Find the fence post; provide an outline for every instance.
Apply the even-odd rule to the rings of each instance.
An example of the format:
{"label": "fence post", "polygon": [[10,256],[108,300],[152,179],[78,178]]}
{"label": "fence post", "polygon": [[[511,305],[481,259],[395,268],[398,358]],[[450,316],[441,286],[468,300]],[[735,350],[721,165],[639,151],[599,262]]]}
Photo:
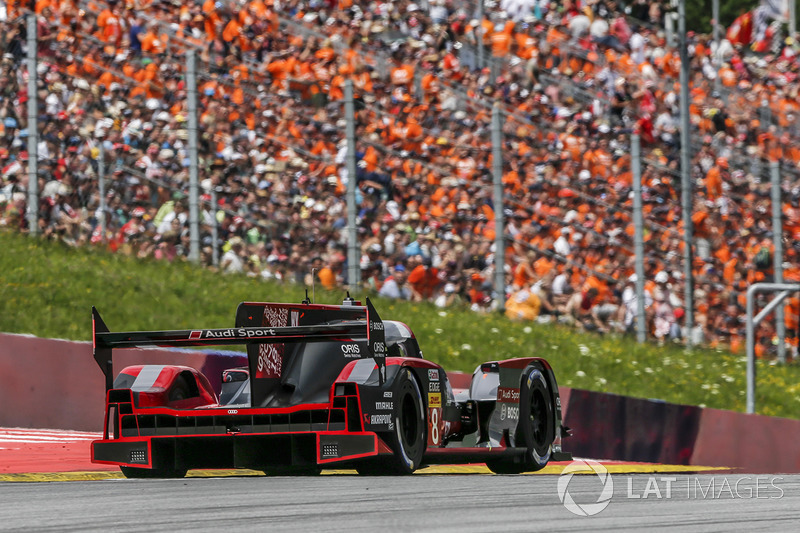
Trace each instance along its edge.
{"label": "fence post", "polygon": [[187,52],[186,77],[187,85],[188,123],[189,179],[189,207],[190,241],[189,260],[195,263],[199,263],[200,255],[198,192],[198,146],[197,131],[198,127],[197,104],[196,58],[195,50],[190,48]]}
{"label": "fence post", "polygon": [[99,199],[99,204],[98,208],[99,212],[99,222],[101,233],[101,242],[106,242],[106,209],[105,186],[105,152],[104,141],[101,137],[99,144],[98,161],[98,177]]}
{"label": "fence post", "polygon": [[219,248],[218,225],[217,212],[218,208],[216,187],[211,187],[211,204],[212,224],[211,228],[212,246],[212,264],[215,268],[219,266]]}
{"label": "fence post", "polygon": [[[781,190],[779,161],[770,161],[771,189],[774,255],[773,259],[774,263],[774,282],[779,284],[783,283],[783,272],[782,268],[783,260],[782,235],[783,235],[782,224],[782,213]],[[778,339],[777,352],[779,363],[785,363],[786,359],[784,310],[784,306],[778,306],[775,311],[776,329]]]}
{"label": "fence post", "polygon": [[356,189],[357,185],[356,166],[355,119],[353,87],[352,80],[348,79],[345,83],[346,140],[347,146],[346,165],[348,178],[347,189],[348,258],[348,285],[351,291],[357,291],[360,279],[359,250],[357,238],[356,215]]}
{"label": "fence post", "polygon": [[642,183],[640,137],[638,134],[633,134],[631,138],[632,167],[633,179],[633,214],[635,234],[634,233],[635,266],[636,278],[635,289],[637,301],[637,316],[636,320],[637,342],[644,343],[646,339],[644,284],[645,273],[644,268],[643,222],[642,201]]}
{"label": "fence post", "polygon": [[32,237],[38,235],[39,209],[38,170],[38,120],[37,59],[38,48],[37,37],[37,22],[35,13],[28,13],[27,18],[27,58],[28,80],[28,95],[27,106],[28,118],[27,122],[28,142],[28,180],[27,214],[29,233]]}
{"label": "fence post", "polygon": [[685,6],[686,0],[679,0],[679,30],[681,67],[680,72],[680,107],[681,129],[680,137],[681,147],[682,214],[684,226],[684,241],[685,319],[684,330],[688,333],[685,337],[687,347],[691,348],[693,339],[691,334],[694,324],[693,283],[693,272],[692,267],[693,259],[692,246],[693,234],[692,209],[693,203],[690,171],[691,159],[688,83],[689,71],[689,60],[687,51]]}
{"label": "fence post", "polygon": [[481,70],[484,65],[484,47],[483,36],[484,0],[478,0],[478,9],[477,20],[479,21],[479,25],[475,30],[477,37],[476,41],[477,43],[477,61],[478,69]]}
{"label": "fence post", "polygon": [[494,200],[495,230],[495,251],[494,255],[495,275],[495,289],[497,305],[497,310],[502,313],[505,309],[505,254],[504,233],[505,229],[504,218],[504,208],[502,174],[503,170],[502,134],[501,123],[501,109],[497,102],[493,105],[492,114],[491,133],[492,143]]}
{"label": "fence post", "polygon": [[713,40],[716,46],[712,63],[716,73],[714,84],[715,90],[718,91],[721,85],[721,80],[719,79],[720,63],[719,53],[718,52],[721,41],[719,37],[720,22],[719,22],[720,0],[712,0],[712,13],[713,23],[712,27],[713,33]]}

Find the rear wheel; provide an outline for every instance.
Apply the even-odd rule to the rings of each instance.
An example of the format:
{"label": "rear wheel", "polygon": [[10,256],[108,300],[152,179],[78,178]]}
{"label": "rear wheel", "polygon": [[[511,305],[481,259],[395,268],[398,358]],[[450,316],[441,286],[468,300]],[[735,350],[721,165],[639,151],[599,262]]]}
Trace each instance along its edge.
{"label": "rear wheel", "polygon": [[174,402],[184,400],[190,397],[190,388],[184,376],[180,375],[176,380],[174,384],[169,393],[169,401]]}
{"label": "rear wheel", "polygon": [[402,369],[398,375],[394,393],[394,399],[392,419],[394,428],[388,432],[380,434],[392,450],[394,455],[388,460],[372,460],[356,466],[358,473],[367,475],[411,474],[420,466],[425,449],[427,432],[425,413],[425,406],[419,385],[409,369]]}
{"label": "rear wheel", "polygon": [[493,472],[499,474],[516,474],[528,471],[536,471],[545,467],[549,461],[555,436],[554,407],[550,388],[541,370],[535,367],[530,367],[523,372],[520,396],[520,417],[516,435],[516,447],[527,447],[527,453],[522,461],[503,460],[487,461],[487,467]]}
{"label": "rear wheel", "polygon": [[119,466],[123,475],[127,478],[145,479],[164,478],[184,478],[188,470],[181,470],[151,469]]}

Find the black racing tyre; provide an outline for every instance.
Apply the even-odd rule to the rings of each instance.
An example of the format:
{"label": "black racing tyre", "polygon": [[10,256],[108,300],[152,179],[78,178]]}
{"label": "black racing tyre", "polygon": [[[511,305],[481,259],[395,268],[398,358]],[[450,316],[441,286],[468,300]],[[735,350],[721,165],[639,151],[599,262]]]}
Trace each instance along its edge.
{"label": "black racing tyre", "polygon": [[185,377],[181,375],[177,379],[169,393],[169,401],[172,402],[184,400],[190,397],[190,388],[186,381]]}
{"label": "black racing tyre", "polygon": [[390,459],[366,461],[356,466],[357,471],[364,475],[372,475],[411,474],[420,466],[426,446],[427,430],[425,412],[425,405],[419,385],[409,369],[404,368],[397,375],[393,395],[394,399],[392,419],[394,424],[393,430],[379,434],[394,452]]}
{"label": "black racing tyre", "polygon": [[516,447],[525,447],[528,451],[523,461],[517,462],[506,460],[487,461],[487,467],[493,472],[499,474],[516,474],[528,471],[538,471],[545,467],[549,461],[555,436],[555,411],[550,387],[541,370],[536,367],[529,367],[523,372],[520,393],[520,417],[517,429],[515,443]]}
{"label": "black racing tyre", "polygon": [[552,451],[552,445],[555,438],[555,407],[553,401],[553,396],[548,383],[541,370],[535,367],[530,367],[524,374],[520,397],[520,419],[528,422],[521,425],[521,445],[527,447],[529,451],[528,460],[533,471],[539,470],[545,467],[549,461]]}
{"label": "black racing tyre", "polygon": [[120,466],[120,470],[125,477],[131,479],[146,479],[169,478],[184,478],[188,470],[179,470],[151,469],[130,467]]}

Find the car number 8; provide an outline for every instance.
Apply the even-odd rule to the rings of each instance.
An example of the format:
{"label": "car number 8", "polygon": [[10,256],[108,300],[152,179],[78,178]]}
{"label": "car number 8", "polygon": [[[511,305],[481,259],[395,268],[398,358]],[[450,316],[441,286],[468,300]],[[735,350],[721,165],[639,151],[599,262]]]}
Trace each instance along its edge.
{"label": "car number 8", "polygon": [[431,411],[431,441],[434,445],[439,443],[439,430],[438,426],[439,418],[439,409],[434,407]]}

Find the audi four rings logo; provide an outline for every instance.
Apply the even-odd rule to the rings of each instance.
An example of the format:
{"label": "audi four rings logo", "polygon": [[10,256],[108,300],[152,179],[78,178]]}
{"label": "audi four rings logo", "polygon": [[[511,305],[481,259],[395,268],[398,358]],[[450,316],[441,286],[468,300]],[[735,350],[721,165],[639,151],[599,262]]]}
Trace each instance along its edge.
{"label": "audi four rings logo", "polygon": [[[580,459],[572,462],[564,468],[558,480],[557,491],[560,500],[567,510],[578,516],[594,516],[603,511],[609,504],[613,494],[613,481],[606,467],[598,462],[586,459]],[[568,490],[570,481],[575,473],[598,475],[603,488],[595,503],[576,503]]]}

